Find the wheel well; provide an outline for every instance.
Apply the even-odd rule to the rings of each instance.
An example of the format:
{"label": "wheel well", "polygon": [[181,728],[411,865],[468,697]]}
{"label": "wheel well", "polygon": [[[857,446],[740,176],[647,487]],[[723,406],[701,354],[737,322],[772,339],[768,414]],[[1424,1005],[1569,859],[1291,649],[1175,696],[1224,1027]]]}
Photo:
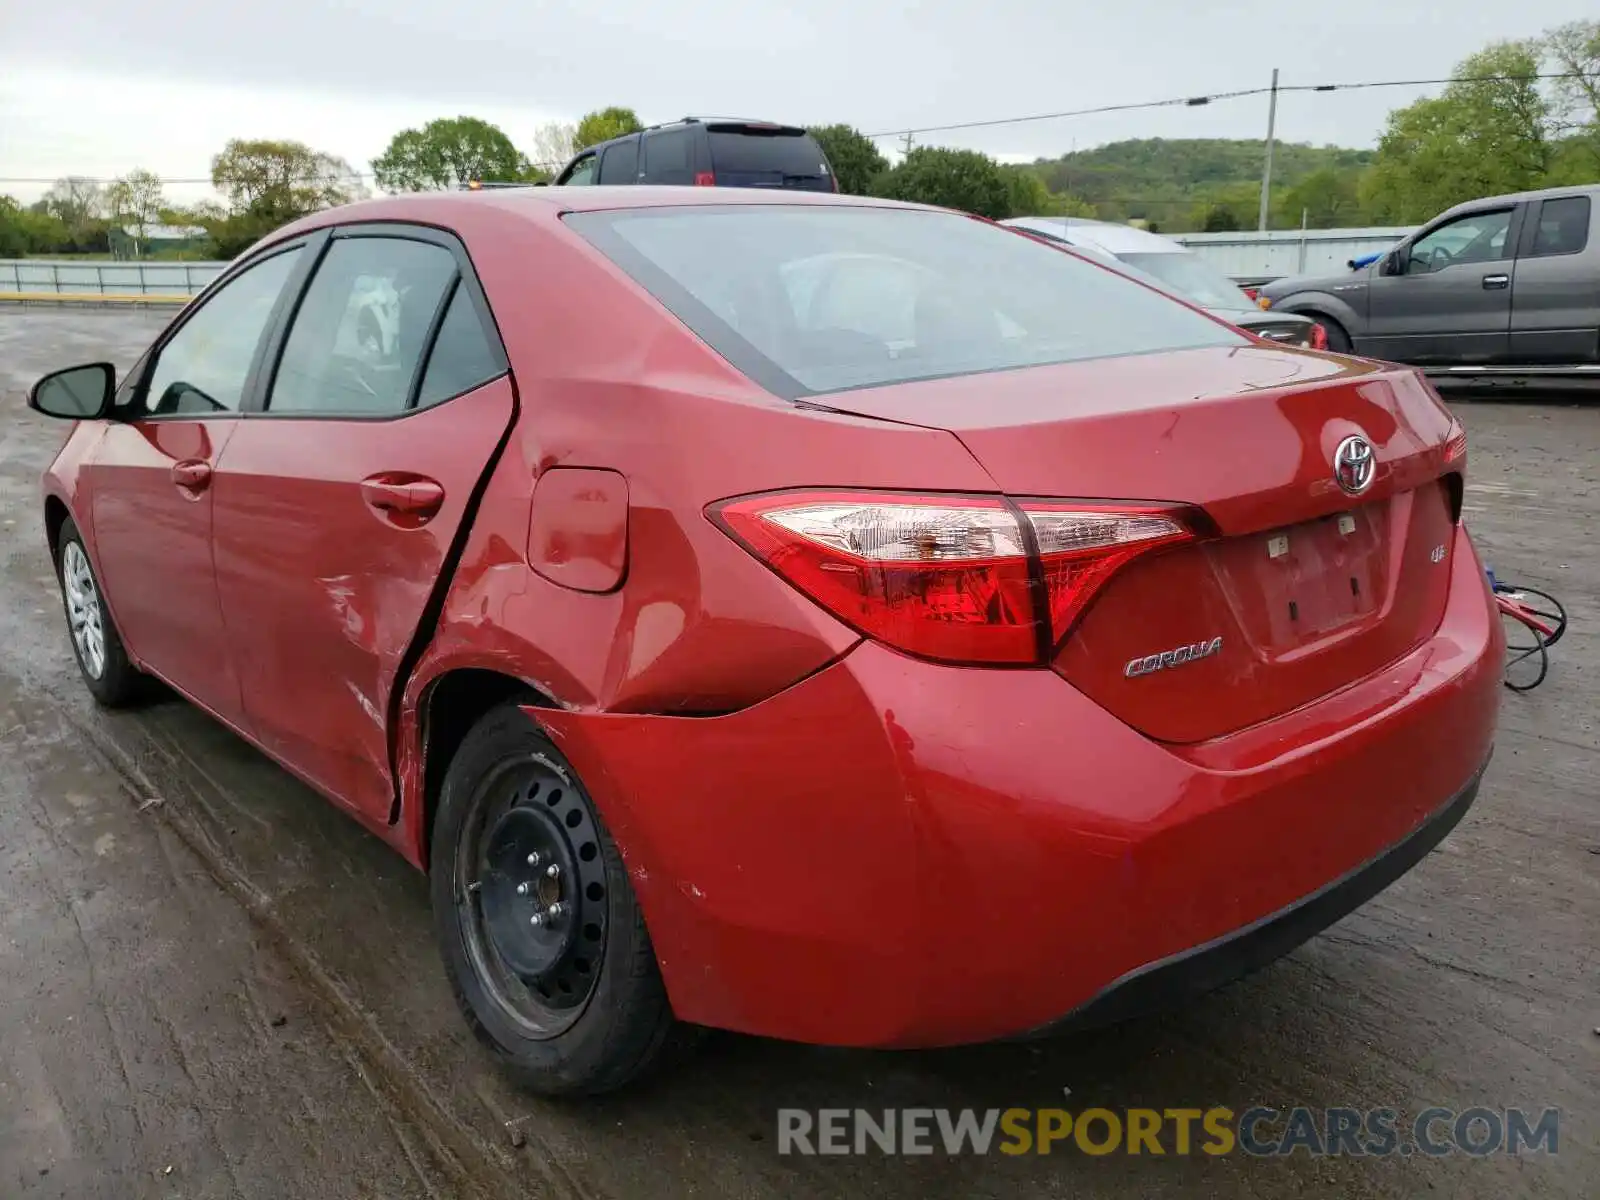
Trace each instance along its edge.
{"label": "wheel well", "polygon": [[1314,320],[1319,320],[1335,326],[1349,334],[1342,321],[1316,306],[1307,306],[1307,307],[1295,310],[1298,314]]}
{"label": "wheel well", "polygon": [[437,803],[448,768],[467,733],[488,711],[511,700],[539,707],[553,707],[553,702],[532,685],[515,677],[484,669],[462,669],[447,672],[430,685],[424,702],[421,730],[424,760],[424,817],[422,843],[419,849],[425,869],[430,855],[432,830]]}
{"label": "wheel well", "polygon": [[44,513],[47,542],[53,564],[57,561],[60,533],[69,516],[68,507],[56,496],[48,496],[45,501],[45,509]]}

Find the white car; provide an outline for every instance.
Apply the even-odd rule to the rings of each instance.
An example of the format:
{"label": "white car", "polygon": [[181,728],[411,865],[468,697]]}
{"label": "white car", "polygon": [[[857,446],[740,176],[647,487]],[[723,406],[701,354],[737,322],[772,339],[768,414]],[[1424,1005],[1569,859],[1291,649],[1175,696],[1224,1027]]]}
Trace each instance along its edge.
{"label": "white car", "polygon": [[1264,312],[1227,275],[1177,241],[1131,226],[1082,218],[1042,217],[1017,217],[1000,223],[1041,239],[1067,245],[1094,256],[1108,258],[1134,274],[1209,311],[1217,317],[1258,336],[1282,343],[1327,349],[1326,335],[1314,321],[1288,313]]}

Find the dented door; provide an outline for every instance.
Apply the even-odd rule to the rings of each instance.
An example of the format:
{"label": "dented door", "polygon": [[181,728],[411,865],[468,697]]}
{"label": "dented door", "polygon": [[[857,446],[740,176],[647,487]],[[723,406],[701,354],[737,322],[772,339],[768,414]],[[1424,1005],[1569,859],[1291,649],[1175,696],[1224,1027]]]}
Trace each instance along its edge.
{"label": "dented door", "polygon": [[234,645],[246,711],[262,745],[317,787],[374,820],[387,820],[393,792],[389,750],[389,711],[403,661],[424,619],[474,492],[513,416],[512,383],[504,377],[437,407],[388,421],[309,419],[247,420],[229,445],[213,485],[215,556],[224,617]]}

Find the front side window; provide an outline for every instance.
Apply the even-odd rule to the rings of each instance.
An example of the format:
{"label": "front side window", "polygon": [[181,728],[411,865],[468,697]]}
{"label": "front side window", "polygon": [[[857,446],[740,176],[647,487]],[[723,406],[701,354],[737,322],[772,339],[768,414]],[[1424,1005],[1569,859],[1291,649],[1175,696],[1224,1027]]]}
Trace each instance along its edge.
{"label": "front side window", "polygon": [[297,247],[268,258],[248,268],[225,284],[188,318],[161,350],[144,392],[144,414],[158,416],[207,416],[239,411],[255,355],[281,293],[304,249]]}
{"label": "front side window", "polygon": [[1248,345],[1244,336],[1139,283],[1000,227],[950,213],[868,207],[763,205],[678,207],[569,214],[566,220],[725,358],[769,390],[787,397],[956,375],[1187,348]]}
{"label": "front side window", "polygon": [[1531,256],[1553,256],[1581,253],[1587,245],[1590,216],[1590,199],[1586,195],[1544,200],[1541,206],[1537,230],[1531,252]]}
{"label": "front side window", "polygon": [[1506,257],[1506,241],[1512,217],[1511,208],[1466,215],[1442,225],[1426,234],[1410,248],[1406,274],[1434,273],[1449,266],[1499,261]]}
{"label": "front side window", "polygon": [[565,179],[561,181],[561,186],[574,186],[591,185],[595,183],[598,164],[598,156],[591,154],[586,156],[573,165]]}
{"label": "front side window", "polygon": [[434,243],[390,237],[353,237],[334,240],[306,291],[284,346],[266,409],[273,414],[393,415],[405,410],[433,323],[458,275],[453,253]]}

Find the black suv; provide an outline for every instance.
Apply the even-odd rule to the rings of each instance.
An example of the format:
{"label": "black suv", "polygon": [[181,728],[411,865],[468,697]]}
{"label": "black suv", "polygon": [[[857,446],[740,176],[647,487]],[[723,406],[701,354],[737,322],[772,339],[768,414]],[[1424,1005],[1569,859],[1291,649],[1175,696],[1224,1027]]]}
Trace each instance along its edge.
{"label": "black suv", "polygon": [[673,185],[777,188],[833,192],[838,190],[831,167],[816,140],[802,128],[766,122],[691,117],[619,137],[585,149],[564,168],[555,181],[555,186],[660,184]]}

